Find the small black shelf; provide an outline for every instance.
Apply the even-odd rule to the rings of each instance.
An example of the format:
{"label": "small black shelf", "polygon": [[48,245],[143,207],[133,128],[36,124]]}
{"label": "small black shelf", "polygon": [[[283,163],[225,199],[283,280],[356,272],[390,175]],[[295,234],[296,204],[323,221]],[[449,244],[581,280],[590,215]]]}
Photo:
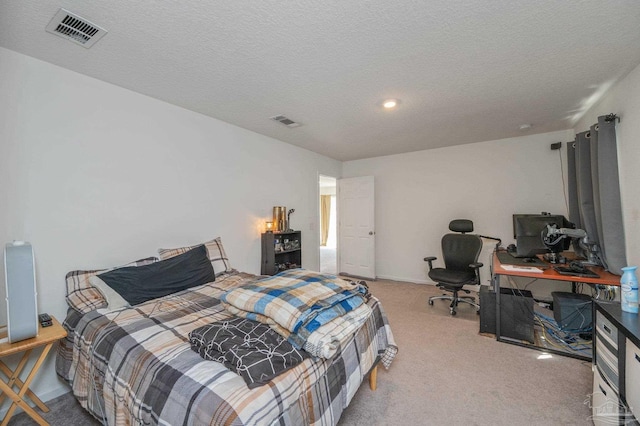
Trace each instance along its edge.
{"label": "small black shelf", "polygon": [[275,254],[276,256],[282,254],[289,253],[293,252],[300,251],[302,250],[300,248],[296,248],[298,249],[286,250],[275,252]]}
{"label": "small black shelf", "polygon": [[[287,231],[283,232],[276,232],[262,233],[262,248],[261,275],[272,275],[282,270],[294,268],[302,266],[301,260],[302,256],[301,231]],[[283,248],[287,243],[295,245],[295,248],[279,251],[275,250],[276,244],[281,244]]]}

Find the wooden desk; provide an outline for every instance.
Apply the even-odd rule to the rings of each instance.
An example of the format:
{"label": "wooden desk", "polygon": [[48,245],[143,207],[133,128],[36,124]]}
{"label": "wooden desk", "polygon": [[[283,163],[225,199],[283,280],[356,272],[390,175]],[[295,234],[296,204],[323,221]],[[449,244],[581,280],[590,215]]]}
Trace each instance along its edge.
{"label": "wooden desk", "polygon": [[620,286],[620,276],[607,272],[601,267],[588,266],[588,268],[600,276],[597,278],[583,277],[558,274],[549,263],[542,273],[533,272],[508,270],[503,267],[498,257],[497,253],[494,252],[492,266],[492,279],[494,290],[496,294],[496,340],[516,344],[544,351],[591,361],[591,358],[557,350],[550,348],[537,346],[527,343],[506,337],[502,337],[500,331],[500,314],[501,310],[500,299],[500,276],[524,277],[538,279],[560,281],[572,283],[586,283],[592,285]]}
{"label": "wooden desk", "polygon": [[[48,407],[28,388],[32,382],[54,343],[67,336],[67,332],[56,319],[52,317],[53,326],[43,327],[39,326],[39,336],[13,343],[5,342],[0,344],[0,358],[19,353],[23,353],[21,360],[13,371],[0,359],[0,370],[7,378],[6,382],[0,380],[0,404],[7,395],[13,402],[2,421],[1,426],[7,425],[17,407],[21,408],[40,425],[49,425],[24,399],[26,395],[44,412],[49,412]],[[44,347],[24,382],[19,378],[27,363],[33,350],[40,347]],[[0,339],[6,337],[6,331],[0,335]],[[17,387],[17,393],[13,390]]]}
{"label": "wooden desk", "polygon": [[608,272],[601,267],[588,266],[587,268],[600,276],[597,278],[584,277],[565,275],[560,274],[553,269],[551,265],[540,273],[517,271],[511,271],[504,269],[496,253],[493,254],[493,273],[499,275],[504,275],[561,281],[576,282],[615,286],[620,286],[620,276]]}

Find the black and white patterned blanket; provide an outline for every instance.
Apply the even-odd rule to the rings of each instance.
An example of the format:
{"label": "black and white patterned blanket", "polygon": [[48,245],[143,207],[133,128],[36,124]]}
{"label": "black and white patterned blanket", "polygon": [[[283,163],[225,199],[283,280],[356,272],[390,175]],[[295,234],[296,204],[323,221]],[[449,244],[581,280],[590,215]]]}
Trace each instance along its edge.
{"label": "black and white patterned blanket", "polygon": [[199,327],[188,334],[192,349],[205,359],[220,362],[243,378],[249,388],[253,388],[267,383],[277,376],[300,363],[309,356],[307,352],[298,350],[291,345],[286,339],[266,324],[242,318],[234,318]]}

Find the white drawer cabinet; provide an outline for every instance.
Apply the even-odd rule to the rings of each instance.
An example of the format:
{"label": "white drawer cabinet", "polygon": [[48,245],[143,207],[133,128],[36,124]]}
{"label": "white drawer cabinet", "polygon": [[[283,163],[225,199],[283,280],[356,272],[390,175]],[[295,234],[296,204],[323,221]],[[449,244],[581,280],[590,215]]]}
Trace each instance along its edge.
{"label": "white drawer cabinet", "polygon": [[593,367],[594,374],[593,393],[591,397],[593,421],[597,425],[612,424],[639,425],[636,419],[640,418],[640,315],[622,312],[619,303],[595,301],[594,306],[594,348]]}
{"label": "white drawer cabinet", "polygon": [[600,373],[598,369],[594,367],[594,372],[593,391],[591,399],[592,413],[592,419],[595,426],[607,426],[619,424],[620,414],[623,407],[617,393],[609,385]]}
{"label": "white drawer cabinet", "polygon": [[625,365],[625,392],[627,405],[636,418],[640,418],[640,349],[631,340],[627,339],[626,342]]}
{"label": "white drawer cabinet", "polygon": [[619,362],[618,355],[619,351],[618,338],[619,333],[618,328],[599,311],[596,311],[595,334],[595,364],[604,377],[612,388],[619,394]]}

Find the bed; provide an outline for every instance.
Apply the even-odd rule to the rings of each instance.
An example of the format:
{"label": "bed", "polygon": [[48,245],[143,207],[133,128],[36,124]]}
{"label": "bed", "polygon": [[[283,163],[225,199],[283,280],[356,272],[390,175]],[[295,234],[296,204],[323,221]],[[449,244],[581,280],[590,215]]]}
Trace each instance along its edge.
{"label": "bed", "polygon": [[[59,345],[55,367],[59,376],[69,383],[76,398],[85,409],[105,424],[194,425],[335,425],[367,375],[375,389],[375,372],[378,364],[389,367],[397,351],[393,336],[380,302],[373,296],[365,303],[372,309],[364,323],[353,335],[341,341],[335,354],[329,358],[309,357],[261,386],[249,388],[242,378],[219,362],[204,359],[191,348],[188,335],[193,329],[234,317],[221,303],[221,297],[228,292],[255,283],[260,277],[231,269],[219,237],[206,243],[207,255],[215,272],[214,281],[150,299],[132,306],[120,306],[112,301],[111,296],[92,284],[95,277],[111,270],[73,271],[66,276],[68,313],[63,325],[69,334]],[[187,252],[196,246],[160,251],[160,258],[167,259]],[[127,264],[123,269],[141,268],[159,262],[155,257]]]}

